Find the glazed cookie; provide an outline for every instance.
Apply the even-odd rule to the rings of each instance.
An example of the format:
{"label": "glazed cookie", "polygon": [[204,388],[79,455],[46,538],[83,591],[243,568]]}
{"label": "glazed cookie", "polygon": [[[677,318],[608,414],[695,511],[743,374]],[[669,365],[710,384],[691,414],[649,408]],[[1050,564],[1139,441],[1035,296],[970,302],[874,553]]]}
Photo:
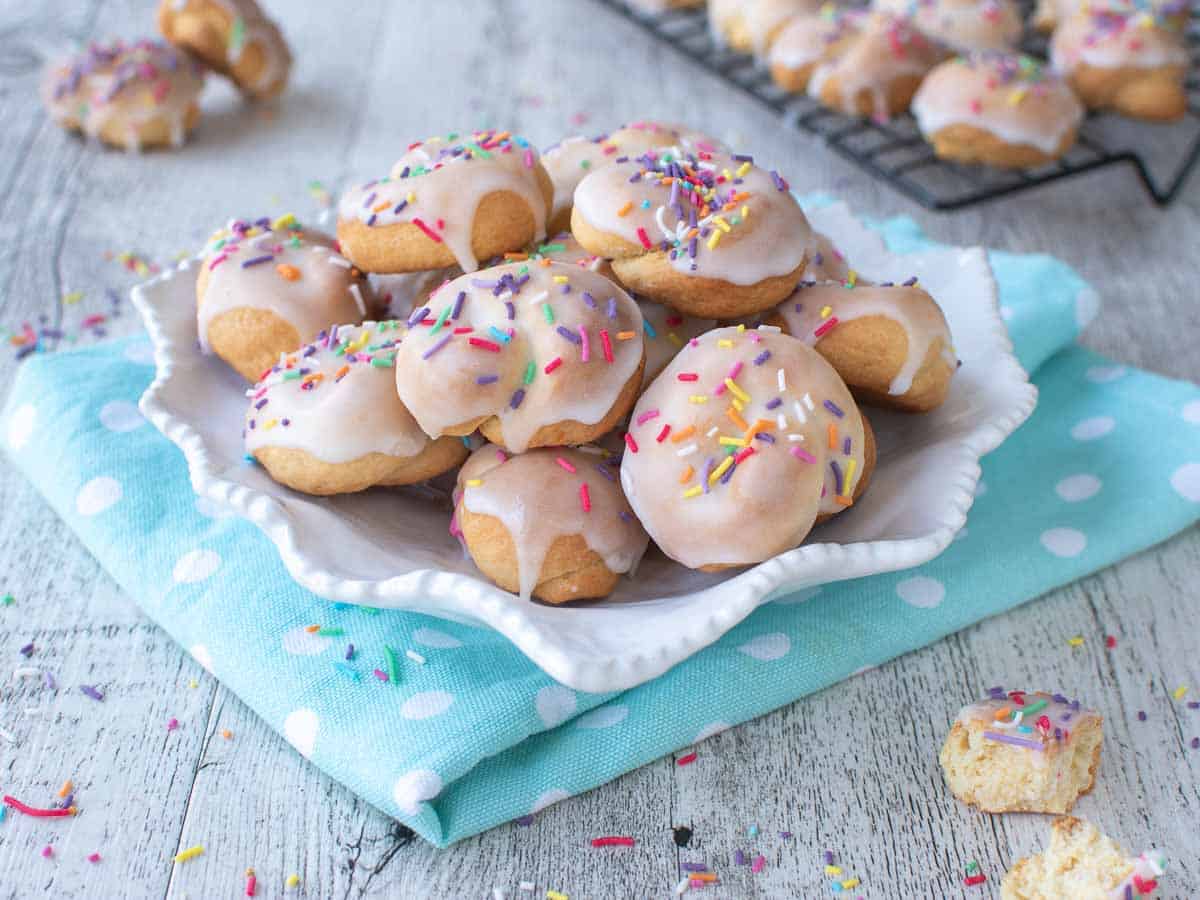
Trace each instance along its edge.
{"label": "glazed cookie", "polygon": [[255,0],[161,0],[158,11],[158,29],[172,44],[194,54],[212,69],[230,78],[245,95],[261,100],[278,95],[286,85],[291,65],[290,51],[278,27],[264,15]]}
{"label": "glazed cookie", "polygon": [[794,294],[766,319],[769,324],[781,326],[785,332],[814,347],[835,369],[860,402],[912,412],[926,412],[943,404],[958,364],[948,326],[938,303],[913,280],[902,285],[864,283],[852,271],[845,282],[802,282]]}
{"label": "glazed cookie", "polygon": [[1134,118],[1163,121],[1178,119],[1186,113],[1187,99],[1184,83],[1190,63],[1186,45],[1179,31],[1165,20],[1146,13],[1125,13],[1081,11],[1064,22],[1054,33],[1051,43],[1051,63],[1064,76],[1089,109],[1111,110]]}
{"label": "glazed cookie", "polygon": [[994,687],[985,699],[961,709],[938,756],[948,785],[958,800],[988,812],[1069,812],[1079,796],[1092,790],[1100,758],[1103,721],[1098,714],[1061,695],[1039,692],[1007,691]]}
{"label": "glazed cookie", "polygon": [[688,152],[721,152],[725,149],[721,143],[706,135],[683,127],[648,121],[640,121],[623,126],[610,134],[592,138],[578,136],[566,138],[543,152],[542,162],[553,184],[554,193],[548,229],[551,234],[569,229],[574,191],[587,174],[611,163],[657,150]]}
{"label": "glazed cookie", "polygon": [[488,131],[464,135],[452,134],[412,144],[392,169],[390,175],[347,192],[339,206],[337,233],[343,251],[361,270],[376,273],[418,272],[457,266],[466,273],[477,270],[481,261],[523,248],[527,243],[544,238],[553,188],[535,150],[524,140],[504,132]]}
{"label": "glazed cookie", "polygon": [[1157,896],[1160,878],[1165,873],[1166,859],[1160,851],[1151,850],[1133,859],[1114,841],[1088,822],[1065,815],[1051,823],[1049,844],[1044,853],[1019,860],[1006,874],[1001,883],[1001,900],[1130,900]]}
{"label": "glazed cookie", "polygon": [[477,566],[492,581],[505,590],[557,604],[573,600],[602,598],[613,591],[621,574],[630,572],[644,554],[649,539],[632,513],[620,487],[616,470],[598,448],[544,448],[513,456],[492,443],[475,450],[459,473],[454,527]]}
{"label": "glazed cookie", "polygon": [[304,493],[326,495],[356,492],[372,487],[410,484],[429,479],[459,465],[468,454],[460,438],[428,439],[395,393],[395,355],[405,330],[401,322],[389,321],[353,326],[335,326],[319,335],[315,342],[284,356],[247,395],[251,398],[243,432],[246,449],[277,482]]}
{"label": "glazed cookie", "polygon": [[874,0],[876,9],[909,17],[916,28],[929,38],[959,53],[988,50],[1003,51],[1014,49],[1021,38],[1023,25],[1020,8],[1014,0]]}
{"label": "glazed cookie", "polygon": [[912,102],[912,112],[923,135],[933,146],[938,157],[965,163],[980,163],[1007,168],[1024,168],[1045,164],[1063,156],[1074,143],[1085,111],[1070,86],[1026,55],[986,53],[945,62],[933,70],[923,82]]}
{"label": "glazed cookie", "polygon": [[715,41],[736,51],[764,56],[783,27],[791,16],[815,13],[821,8],[822,0],[709,0],[709,17],[711,30]]}
{"label": "glazed cookie", "polygon": [[92,43],[79,55],[47,68],[42,85],[43,101],[52,118],[62,126],[116,147],[133,151],[166,146],[179,147],[199,120],[198,99],[203,87],[203,72],[193,60],[161,41],[142,40],[129,45],[119,41],[106,44]]}
{"label": "glazed cookie", "polygon": [[272,221],[265,218],[252,222],[237,220],[213,235],[205,249],[197,282],[198,335],[202,350],[218,355],[248,381],[257,381],[281,356],[310,341],[333,324],[359,322],[379,312],[374,295],[364,276],[336,251],[332,239],[320,232],[304,229],[290,214]]}
{"label": "glazed cookie", "polygon": [[715,329],[689,342],[641,397],[633,412],[620,477],[631,506],[654,541],[667,555],[689,568],[711,570],[759,563],[799,546],[815,524],[851,505],[864,492],[874,466],[874,443],[870,428],[842,380],[821,356],[799,341],[768,328],[745,330],[739,326]]}
{"label": "glazed cookie", "polygon": [[[1102,0],[1102,8],[1128,13],[1147,11],[1159,16],[1177,28],[1183,29],[1190,15],[1191,7],[1190,0]],[[1031,22],[1037,30],[1048,33],[1080,11],[1098,6],[1093,0],[1039,0]]]}
{"label": "glazed cookie", "polygon": [[845,50],[851,39],[857,35],[865,19],[865,13],[857,10],[837,10],[823,7],[821,12],[794,16],[782,28],[772,46],[767,58],[767,63],[774,81],[780,88],[793,93],[804,93],[814,70],[818,65],[833,59]]}
{"label": "glazed cookie", "polygon": [[400,346],[396,380],[400,397],[429,436],[466,435],[479,428],[487,439],[518,453],[533,447],[586,444],[610,431],[631,408],[641,383],[644,355],[642,317],[634,301],[607,278],[571,264],[515,262],[461,277],[437,290],[426,309],[416,311],[411,319],[415,332]]}
{"label": "glazed cookie", "polygon": [[850,115],[868,116],[878,120],[886,120],[907,110],[921,80],[945,54],[906,19],[878,12],[868,17],[859,33],[848,41],[836,57],[817,66],[808,83],[808,95],[830,109]]}
{"label": "glazed cookie", "polygon": [[628,6],[633,10],[651,13],[661,13],[677,9],[695,8],[704,5],[705,0],[626,0]]}
{"label": "glazed cookie", "polygon": [[571,230],[586,250],[611,260],[615,275],[629,290],[698,318],[718,319],[750,315],[778,303],[791,292],[806,264],[812,233],[804,214],[779,174],[755,166],[751,157],[700,153],[667,160],[649,155],[606,167],[587,176],[576,191]]}

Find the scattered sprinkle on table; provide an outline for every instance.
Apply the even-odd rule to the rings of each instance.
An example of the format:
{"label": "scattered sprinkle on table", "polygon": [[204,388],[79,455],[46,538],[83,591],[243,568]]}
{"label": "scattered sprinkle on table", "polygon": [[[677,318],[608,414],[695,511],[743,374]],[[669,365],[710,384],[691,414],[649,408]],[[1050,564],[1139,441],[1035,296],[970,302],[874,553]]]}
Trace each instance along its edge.
{"label": "scattered sprinkle on table", "polygon": [[1075,647],[1082,646],[1084,643],[1084,638],[1081,636],[1074,636],[1076,637],[1069,638],[1067,642],[1070,646]]}
{"label": "scattered sprinkle on table", "polygon": [[635,839],[628,836],[603,836],[591,839],[591,846],[599,848],[601,847],[622,846],[631,847],[635,845]]}
{"label": "scattered sprinkle on table", "polygon": [[88,697],[98,702],[104,700],[104,694],[92,685],[80,685],[80,691]]}
{"label": "scattered sprinkle on table", "polygon": [[98,852],[94,852],[88,855],[87,860],[91,863],[95,864],[101,861],[101,856]]}
{"label": "scattered sprinkle on table", "polygon": [[677,759],[676,762],[677,766],[686,766],[696,761],[697,757],[697,753],[693,751]]}
{"label": "scattered sprinkle on table", "polygon": [[285,881],[285,887],[290,890],[299,886],[300,882],[300,878],[298,874],[290,874]]}
{"label": "scattered sprinkle on table", "polygon": [[173,858],[173,862],[179,863],[188,861],[202,855],[205,851],[203,845],[195,845],[176,854]]}

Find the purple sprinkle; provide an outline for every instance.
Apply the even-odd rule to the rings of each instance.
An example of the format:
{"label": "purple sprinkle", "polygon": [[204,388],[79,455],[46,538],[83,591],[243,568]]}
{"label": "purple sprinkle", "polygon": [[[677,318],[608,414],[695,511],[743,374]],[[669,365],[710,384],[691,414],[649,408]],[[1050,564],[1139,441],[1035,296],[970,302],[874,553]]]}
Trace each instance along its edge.
{"label": "purple sprinkle", "polygon": [[435,344],[422,354],[422,359],[427,360],[441,349],[451,340],[453,333],[451,332],[445,335]]}
{"label": "purple sprinkle", "polygon": [[44,678],[43,679],[45,687],[50,690],[57,690],[57,684],[55,679],[49,671],[43,671]]}
{"label": "purple sprinkle", "polygon": [[745,855],[743,851],[739,849],[735,851],[734,860],[734,865],[742,866],[746,864],[746,859]]}
{"label": "purple sprinkle", "polygon": [[824,861],[826,865],[832,865],[834,861],[834,853],[830,850],[824,850]]}
{"label": "purple sprinkle", "polygon": [[824,407],[839,418],[844,418],[844,412],[835,404],[830,400],[826,399],[823,403]]}
{"label": "purple sprinkle", "polygon": [[755,357],[753,361],[754,365],[758,366],[763,364],[770,358],[771,354],[769,350],[763,350],[759,355]]}
{"label": "purple sprinkle", "polygon": [[499,376],[494,374],[489,375],[484,375],[476,377],[476,383],[479,385],[487,385],[495,383],[499,380]]}
{"label": "purple sprinkle", "polygon": [[1043,751],[1043,746],[1041,742],[990,731],[984,731],[983,736],[987,739],[1039,751]]}
{"label": "purple sprinkle", "polygon": [[408,327],[413,327],[423,320],[430,311],[430,308],[426,306],[422,306],[413,312],[410,316],[407,322]]}
{"label": "purple sprinkle", "polygon": [[680,866],[683,871],[694,872],[707,872],[707,866],[701,863],[687,862],[682,862]]}
{"label": "purple sprinkle", "polygon": [[609,319],[615,319],[617,315],[617,302],[614,296],[607,301],[607,314]]}
{"label": "purple sprinkle", "polygon": [[846,437],[843,443],[843,454],[849,456],[851,453],[852,444],[852,440],[850,437]]}
{"label": "purple sprinkle", "polygon": [[779,837],[783,840],[788,840],[793,837],[793,833],[789,831],[779,831]]}
{"label": "purple sprinkle", "polygon": [[365,198],[363,204],[364,209],[371,207],[377,197],[377,192],[373,192]]}
{"label": "purple sprinkle", "polygon": [[830,461],[830,466],[834,474],[835,480],[835,494],[841,495],[843,491],[843,477],[841,469],[836,460]]}
{"label": "purple sprinkle", "polygon": [[776,171],[772,170],[770,174],[773,182],[778,191],[783,192],[788,189],[787,183]]}
{"label": "purple sprinkle", "polygon": [[505,301],[506,315],[508,320],[515,320],[515,307],[511,301]]}
{"label": "purple sprinkle", "polygon": [[242,262],[240,267],[246,268],[268,262],[274,259],[273,254],[265,254]]}
{"label": "purple sprinkle", "polygon": [[577,345],[581,345],[582,341],[581,337],[562,325],[558,325],[556,329],[559,334],[566,339]]}
{"label": "purple sprinkle", "polygon": [[589,308],[596,309],[597,307],[596,301],[590,293],[585,291],[582,295],[582,299]]}
{"label": "purple sprinkle", "polygon": [[782,404],[782,400],[780,397],[776,397],[771,400],[767,402],[766,407],[769,411],[777,408]]}
{"label": "purple sprinkle", "polygon": [[915,275],[902,283],[902,285],[906,287],[910,287],[916,284],[918,279],[917,279]]}
{"label": "purple sprinkle", "polygon": [[256,410],[260,410],[268,404],[269,400],[267,397],[264,397],[253,405]]}
{"label": "purple sprinkle", "polygon": [[510,401],[510,407],[515,410],[521,405],[526,393],[524,389],[519,388],[514,392]]}
{"label": "purple sprinkle", "polygon": [[633,521],[632,515],[628,512],[624,510],[620,510],[618,514],[622,521],[629,523]]}
{"label": "purple sprinkle", "polygon": [[407,199],[400,201],[393,209],[393,215],[398,215],[405,209],[408,204]]}
{"label": "purple sprinkle", "polygon": [[753,166],[753,158],[751,155],[743,154],[733,154],[732,158],[740,162],[750,162]]}
{"label": "purple sprinkle", "polygon": [[81,692],[90,698],[97,701],[103,701],[105,695],[91,685],[81,685],[80,688]]}
{"label": "purple sprinkle", "polygon": [[290,419],[285,417],[281,421],[281,425],[284,427],[289,427],[291,423]]}
{"label": "purple sprinkle", "polygon": [[344,657],[348,661],[353,659],[355,654],[355,647],[351,642],[347,647]]}
{"label": "purple sprinkle", "polygon": [[466,298],[466,291],[460,291],[456,297],[450,316],[451,320],[456,320],[460,314]]}
{"label": "purple sprinkle", "polygon": [[302,357],[309,357],[313,355],[318,351],[315,345],[307,345],[302,353]]}
{"label": "purple sprinkle", "polygon": [[1194,737],[1191,742],[1190,745],[1192,749],[1200,749],[1200,737]]}
{"label": "purple sprinkle", "polygon": [[727,484],[734,474],[738,467],[738,465],[735,461],[720,478],[720,483],[723,485]]}
{"label": "purple sprinkle", "polygon": [[1190,709],[1200,709],[1200,701],[1189,701],[1186,706]]}
{"label": "purple sprinkle", "polygon": [[528,827],[534,822],[534,815],[523,815],[514,820],[519,827]]}
{"label": "purple sprinkle", "polygon": [[1138,720],[1143,722],[1147,720],[1147,715],[1145,711],[1138,711],[1137,716]]}
{"label": "purple sprinkle", "polygon": [[702,476],[701,482],[702,484],[704,494],[708,494],[710,489],[709,480],[711,473],[715,466],[715,460],[711,457],[707,459]]}
{"label": "purple sprinkle", "polygon": [[1057,727],[1054,730],[1054,734],[1056,741],[1061,741],[1063,736],[1061,728]]}
{"label": "purple sprinkle", "polygon": [[600,474],[611,482],[616,482],[616,477],[608,467],[602,463],[600,463],[595,467]]}
{"label": "purple sprinkle", "polygon": [[1066,704],[1070,701],[1063,695],[1056,693],[1052,695],[1052,700],[1057,703],[1062,704]]}
{"label": "purple sprinkle", "polygon": [[768,433],[762,432],[755,433],[755,439],[767,442],[768,443],[773,444],[777,441],[773,436]]}
{"label": "purple sprinkle", "polygon": [[59,808],[68,809],[74,805],[75,796],[73,792],[70,793],[58,804]]}
{"label": "purple sprinkle", "polygon": [[995,686],[988,689],[988,693],[993,696],[998,695],[1003,695],[1006,693],[1004,688],[999,686]]}
{"label": "purple sprinkle", "polygon": [[369,227],[374,225],[377,219],[377,214],[372,213],[365,224]]}

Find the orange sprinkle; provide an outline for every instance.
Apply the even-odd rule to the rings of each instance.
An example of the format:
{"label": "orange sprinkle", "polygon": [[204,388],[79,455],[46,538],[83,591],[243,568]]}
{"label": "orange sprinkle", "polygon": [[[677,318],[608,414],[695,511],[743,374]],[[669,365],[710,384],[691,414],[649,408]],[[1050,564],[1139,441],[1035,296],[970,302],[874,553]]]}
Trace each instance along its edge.
{"label": "orange sprinkle", "polygon": [[696,880],[704,882],[715,882],[717,879],[717,874],[706,872],[696,872],[694,873],[689,873],[689,878],[692,880]]}
{"label": "orange sprinkle", "polygon": [[763,419],[758,419],[755,423],[745,430],[742,438],[749,441],[758,433],[771,430],[775,427],[775,423],[771,421]]}
{"label": "orange sprinkle", "polygon": [[506,252],[504,255],[504,259],[512,261],[523,261],[529,258],[527,253],[521,252]]}
{"label": "orange sprinkle", "polygon": [[689,425],[685,428],[675,433],[669,438],[672,443],[678,443],[692,436],[696,430],[694,426]]}
{"label": "orange sprinkle", "polygon": [[627,340],[631,339],[636,336],[636,333],[631,331],[622,331],[617,333],[618,340]]}
{"label": "orange sprinkle", "polygon": [[372,211],[378,213],[391,206],[391,201],[383,201],[372,207]]}
{"label": "orange sprinkle", "polygon": [[633,201],[627,201],[618,211],[617,213],[619,217],[624,217],[632,210],[633,206]]}
{"label": "orange sprinkle", "polygon": [[831,422],[828,426],[828,444],[830,449],[837,449],[837,428],[836,424]]}
{"label": "orange sprinkle", "polygon": [[321,626],[319,625],[310,625],[305,627],[305,631],[309,633],[314,633],[320,630]]}
{"label": "orange sprinkle", "polygon": [[1011,709],[1006,706],[997,710],[994,714],[994,720],[998,721],[1002,721],[1008,718],[1011,714]]}
{"label": "orange sprinkle", "polygon": [[836,495],[834,498],[835,502],[844,507],[849,507],[853,505],[853,500],[851,497],[842,495]]}
{"label": "orange sprinkle", "polygon": [[276,268],[278,274],[286,280],[291,281],[296,281],[300,279],[301,275],[299,269],[294,266],[287,264],[279,264]]}
{"label": "orange sprinkle", "polygon": [[342,366],[335,374],[335,381],[341,378],[351,370],[348,364]]}
{"label": "orange sprinkle", "polygon": [[726,414],[744,433],[749,427],[749,426],[738,412],[732,405],[726,409]]}
{"label": "orange sprinkle", "polygon": [[231,740],[233,737],[232,731],[228,729],[224,729],[222,732],[222,737],[227,740]]}
{"label": "orange sprinkle", "polygon": [[70,779],[64,782],[57,795],[60,798],[64,798],[73,791],[73,783]]}
{"label": "orange sprinkle", "polygon": [[681,475],[680,480],[680,484],[685,484],[690,481],[694,474],[694,468],[690,465],[688,465]]}

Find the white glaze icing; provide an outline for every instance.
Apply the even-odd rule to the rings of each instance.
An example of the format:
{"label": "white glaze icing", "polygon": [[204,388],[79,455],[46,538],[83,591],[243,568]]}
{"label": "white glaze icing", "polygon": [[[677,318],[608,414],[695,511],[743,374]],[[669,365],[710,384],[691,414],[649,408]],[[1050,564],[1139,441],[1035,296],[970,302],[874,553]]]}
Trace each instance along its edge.
{"label": "white glaze icing", "polygon": [[677,152],[717,152],[725,149],[722,144],[709,136],[685,127],[650,121],[638,121],[623,126],[610,134],[592,138],[577,136],[569,137],[543,151],[542,162],[554,186],[551,220],[570,210],[576,188],[586,175],[619,159],[639,156],[651,150],[664,150]]}
{"label": "white glaze icing", "polygon": [[1095,712],[1085,708],[1078,702],[1059,694],[1002,689],[998,687],[990,689],[988,697],[962,708],[955,720],[966,727],[977,722],[985,727],[984,736],[995,735],[992,740],[1027,749],[1040,754],[1049,747],[1068,742],[1072,733],[1083,721],[1093,721],[1098,717]]}
{"label": "white glaze icing", "polygon": [[989,132],[1008,144],[1030,146],[1046,154],[1057,153],[1066,135],[1078,127],[1084,117],[1084,108],[1070,87],[1061,79],[1027,56],[1011,54],[979,54],[943,63],[934,69],[923,82],[913,100],[912,111],[923,134],[929,138],[950,125],[969,125]]}
{"label": "white glaze icing", "polygon": [[706,0],[626,0],[629,7],[633,9],[651,13],[659,13],[674,9],[691,8],[703,5]]}
{"label": "white glaze icing", "polygon": [[[262,11],[255,0],[199,0],[199,5],[210,2],[222,9],[231,20],[230,32],[226,39],[225,53],[228,66],[236,66],[249,46],[257,45],[264,60],[263,69],[254,82],[245,86],[252,94],[271,90],[276,83],[286,76],[291,64],[291,54],[279,29]],[[174,0],[176,12],[184,12],[192,0]]]}
{"label": "white glaze icing", "polygon": [[1161,851],[1149,850],[1130,860],[1131,871],[1109,894],[1110,900],[1129,900],[1154,893],[1157,880],[1165,873],[1166,857]]}
{"label": "white glaze icing", "polygon": [[405,319],[418,307],[426,304],[430,296],[439,286],[460,276],[463,272],[455,266],[448,269],[433,270],[396,274],[373,274],[369,276],[376,294],[392,316]]}
{"label": "white glaze icing", "polygon": [[819,232],[814,232],[813,252],[809,259],[801,280],[812,281],[846,281],[851,271],[849,262],[828,236]]}
{"label": "white glaze icing", "polygon": [[819,100],[827,82],[835,78],[839,90],[832,107],[849,115],[858,115],[858,96],[864,93],[871,98],[872,117],[883,121],[889,117],[888,88],[897,79],[907,76],[923,76],[941,59],[942,52],[916,30],[908,20],[883,13],[873,13],[868,18],[859,34],[847,43],[838,56],[817,66],[809,80],[808,95]]}
{"label": "white glaze icing", "polygon": [[252,454],[264,446],[302,450],[327,463],[348,463],[374,452],[401,458],[417,456],[430,442],[396,394],[394,373],[396,349],[406,332],[402,322],[388,321],[334,327],[300,350],[283,356],[267,376],[246,393],[250,400],[244,432],[246,450]]}
{"label": "white glaze icing", "polygon": [[109,133],[109,126],[115,123],[126,147],[133,151],[141,150],[141,129],[161,123],[166,126],[172,146],[181,146],[186,135],[186,122],[203,88],[203,71],[191,58],[162,41],[143,40],[129,45],[119,41],[108,44],[91,43],[81,55],[49,67],[42,84],[42,95],[47,108],[54,119],[93,138]]}
{"label": "white glaze icing", "polygon": [[958,52],[967,52],[977,50],[1004,50],[1014,48],[1021,37],[1023,25],[1020,9],[1013,0],[876,0],[874,8],[909,17],[917,28],[928,37]]}
{"label": "white glaze icing", "polygon": [[[1149,11],[1157,15],[1173,19],[1186,18],[1190,13],[1190,0],[1102,0],[1101,6],[1105,9],[1131,13],[1143,11]],[[1061,23],[1080,11],[1097,6],[1094,0],[1039,0],[1033,19],[1034,24],[1040,27],[1052,28]]]}
{"label": "white glaze icing", "polygon": [[717,564],[755,564],[800,545],[820,514],[834,513],[848,506],[864,467],[864,424],[846,385],[819,353],[774,329],[743,330],[728,327],[715,329],[688,343],[644,393],[632,414],[627,451],[622,459],[621,476],[628,500],[652,538],[667,555],[691,568]]}
{"label": "white glaze icing", "polygon": [[720,44],[726,43],[734,32],[743,32],[749,43],[749,50],[759,56],[765,55],[770,49],[772,41],[786,21],[793,16],[818,12],[822,5],[822,0],[709,0],[710,25],[715,40]]}
{"label": "white glaze icing", "polygon": [[1093,10],[1080,12],[1063,22],[1054,32],[1050,50],[1052,66],[1059,72],[1070,74],[1081,65],[1099,68],[1157,68],[1170,65],[1186,66],[1190,63],[1187,47],[1178,31],[1149,13],[1119,13]]}
{"label": "white glaze icing", "polygon": [[755,166],[748,158],[704,153],[667,160],[648,156],[603,168],[586,177],[575,192],[575,210],[591,227],[647,249],[667,252],[671,265],[682,274],[719,279],[737,285],[749,285],[793,272],[804,262],[810,246],[812,229],[784,180],[778,174]]}
{"label": "white glaze icing", "polygon": [[334,248],[333,239],[318,231],[304,229],[289,215],[273,221],[261,219],[254,223],[236,220],[213,236],[206,247],[202,264],[207,270],[207,287],[198,308],[198,336],[203,352],[211,352],[208,339],[209,324],[220,315],[234,309],[246,308],[268,310],[295,327],[302,343],[313,340],[318,333],[334,324],[359,322],[377,311],[372,288]]}
{"label": "white glaze icing", "polygon": [[498,518],[510,535],[516,550],[520,595],[528,600],[538,581],[546,555],[557,539],[578,534],[614,574],[631,572],[648,546],[648,536],[637,521],[621,489],[616,469],[599,453],[573,448],[543,448],[512,456],[492,443],[477,449],[462,467],[458,478],[459,504],[471,513]]}
{"label": "white glaze icing", "polygon": [[339,203],[339,219],[357,219],[371,227],[407,223],[416,224],[445,244],[463,271],[472,272],[480,267],[472,248],[472,235],[476,211],[482,199],[493,192],[511,192],[525,201],[535,221],[535,240],[544,238],[548,207],[536,174],[540,167],[537,151],[523,139],[493,130],[464,136],[435,137],[415,144],[395,163],[389,176],[348,191]]}
{"label": "white glaze icing", "polygon": [[768,62],[772,67],[777,66],[796,70],[830,59],[841,49],[843,42],[859,32],[866,14],[856,10],[836,10],[823,8],[821,12],[794,16],[780,31],[768,54]]}
{"label": "white glaze icing", "polygon": [[919,287],[899,285],[873,285],[856,281],[853,288],[842,282],[803,283],[777,310],[786,323],[788,334],[815,348],[824,336],[835,331],[839,324],[870,316],[878,316],[897,323],[903,328],[907,342],[907,355],[888,388],[891,395],[902,396],[909,391],[934,342],[941,338],[943,360],[953,368],[957,366],[951,335],[943,313],[930,296]]}
{"label": "white glaze icing", "polygon": [[575,265],[534,260],[506,264],[463,276],[437,290],[422,318],[409,319],[421,323],[401,347],[397,373],[398,394],[427,433],[436,437],[461,424],[483,417],[499,416],[505,446],[517,453],[525,450],[540,427],[570,419],[588,425],[600,422],[611,410],[626,383],[634,376],[644,356],[642,315],[632,299],[605,277]]}

